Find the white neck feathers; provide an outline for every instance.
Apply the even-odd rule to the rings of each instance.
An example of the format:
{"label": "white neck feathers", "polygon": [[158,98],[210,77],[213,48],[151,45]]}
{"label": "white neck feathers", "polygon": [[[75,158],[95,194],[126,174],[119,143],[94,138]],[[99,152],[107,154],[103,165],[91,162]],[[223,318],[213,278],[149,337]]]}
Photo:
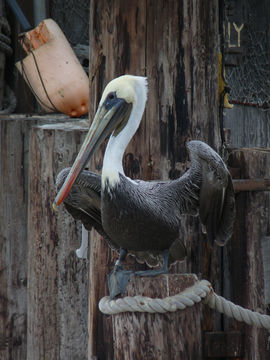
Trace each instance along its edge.
{"label": "white neck feathers", "polygon": [[134,99],[130,117],[126,125],[122,130],[117,136],[111,135],[108,142],[105,153],[103,162],[102,177],[102,188],[104,189],[106,182],[111,189],[120,181],[119,174],[124,174],[122,162],[124,153],[127,146],[133,136],[138,128],[141,121],[142,117],[145,107],[147,96],[147,85],[146,78],[142,77],[132,77],[133,84],[134,88]]}

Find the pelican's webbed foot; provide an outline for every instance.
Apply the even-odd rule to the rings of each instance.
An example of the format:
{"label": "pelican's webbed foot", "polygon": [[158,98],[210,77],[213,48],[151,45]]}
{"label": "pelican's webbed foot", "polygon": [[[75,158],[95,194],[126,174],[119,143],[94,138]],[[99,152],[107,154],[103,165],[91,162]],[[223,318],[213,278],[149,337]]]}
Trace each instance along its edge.
{"label": "pelican's webbed foot", "polygon": [[130,276],[133,272],[134,271],[129,271],[123,270],[122,263],[126,256],[127,252],[125,249],[120,249],[120,254],[118,259],[115,264],[113,271],[109,274],[109,286],[110,298],[111,300],[116,296],[125,292],[126,291],[126,287],[130,278]]}
{"label": "pelican's webbed foot", "polygon": [[116,296],[125,292],[126,291],[126,287],[130,278],[130,277],[133,272],[131,271],[121,270],[123,269],[119,266],[116,270],[116,268],[110,273],[109,278],[109,286],[110,298],[111,300]]}
{"label": "pelican's webbed foot", "polygon": [[153,270],[138,271],[134,273],[137,276],[152,276],[152,277],[163,274],[167,274],[168,272],[168,260],[169,254],[168,250],[165,250],[163,253],[163,264],[161,268]]}

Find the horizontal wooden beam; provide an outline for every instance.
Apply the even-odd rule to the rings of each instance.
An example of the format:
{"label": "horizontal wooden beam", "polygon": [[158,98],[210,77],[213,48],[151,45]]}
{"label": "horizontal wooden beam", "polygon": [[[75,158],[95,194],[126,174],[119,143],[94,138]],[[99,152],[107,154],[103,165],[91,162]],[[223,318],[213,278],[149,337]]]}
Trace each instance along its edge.
{"label": "horizontal wooden beam", "polygon": [[270,179],[234,179],[233,182],[233,184],[235,192],[236,193],[243,191],[270,191]]}

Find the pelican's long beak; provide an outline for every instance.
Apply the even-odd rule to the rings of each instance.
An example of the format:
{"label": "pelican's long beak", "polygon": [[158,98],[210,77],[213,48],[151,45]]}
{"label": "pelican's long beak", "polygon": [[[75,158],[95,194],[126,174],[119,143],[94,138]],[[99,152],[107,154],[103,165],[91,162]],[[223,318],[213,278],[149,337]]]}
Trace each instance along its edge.
{"label": "pelican's long beak", "polygon": [[120,124],[125,123],[128,119],[132,108],[131,103],[127,103],[124,99],[120,99],[116,98],[113,102],[106,102],[101,106],[98,109],[90,128],[77,157],[63,185],[57,195],[54,201],[53,206],[54,209],[64,201],[76,179],[85,166],[87,162],[99,146]]}

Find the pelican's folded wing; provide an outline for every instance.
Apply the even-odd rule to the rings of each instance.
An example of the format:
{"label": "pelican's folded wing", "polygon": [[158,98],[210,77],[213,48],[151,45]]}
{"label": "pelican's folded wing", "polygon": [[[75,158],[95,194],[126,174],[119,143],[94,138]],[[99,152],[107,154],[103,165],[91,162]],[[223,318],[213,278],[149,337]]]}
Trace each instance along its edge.
{"label": "pelican's folded wing", "polygon": [[235,215],[235,204],[234,191],[230,174],[225,164],[221,158],[213,149],[203,142],[197,141],[191,141],[187,145],[192,163],[190,172],[192,177],[197,179],[200,188],[199,195],[199,211],[200,219],[206,230],[209,239],[212,244],[215,240],[222,247],[229,239],[232,235]]}

